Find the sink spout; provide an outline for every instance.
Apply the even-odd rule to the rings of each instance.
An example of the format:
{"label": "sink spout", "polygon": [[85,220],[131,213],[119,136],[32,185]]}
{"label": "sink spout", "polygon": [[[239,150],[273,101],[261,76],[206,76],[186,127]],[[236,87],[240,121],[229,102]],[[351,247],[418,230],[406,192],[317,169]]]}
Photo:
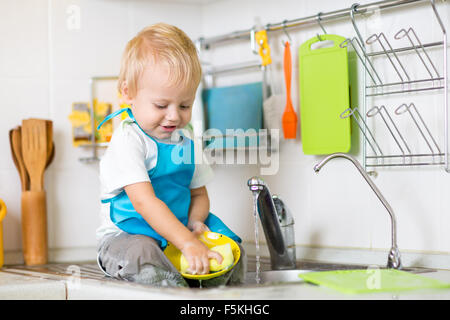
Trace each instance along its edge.
{"label": "sink spout", "polygon": [[400,253],[398,249],[397,242],[397,238],[396,219],[393,210],[380,191],[370,178],[363,168],[359,162],[352,157],[346,154],[342,153],[334,153],[324,158],[324,159],[314,166],[314,170],[317,174],[326,163],[332,159],[337,158],[344,158],[352,162],[375,193],[384,206],[388,212],[391,219],[391,235],[392,239],[390,252],[389,253],[387,267],[397,269],[401,268],[401,264]]}
{"label": "sink spout", "polygon": [[247,185],[254,195],[257,206],[258,213],[267,243],[270,255],[272,270],[294,269],[296,267],[295,250],[294,225],[294,221],[292,216],[287,208],[279,197],[271,194],[267,185],[260,177],[253,177],[248,180]]}

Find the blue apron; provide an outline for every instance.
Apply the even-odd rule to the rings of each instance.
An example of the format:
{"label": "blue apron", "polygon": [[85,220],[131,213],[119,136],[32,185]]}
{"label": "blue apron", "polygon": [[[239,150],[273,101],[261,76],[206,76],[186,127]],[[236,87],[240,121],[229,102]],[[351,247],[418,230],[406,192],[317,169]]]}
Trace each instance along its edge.
{"label": "blue apron", "polygon": [[[194,145],[192,140],[182,135],[182,142],[175,144],[167,144],[158,141],[143,131],[135,119],[130,108],[123,108],[109,115],[98,125],[97,130],[107,121],[120,114],[126,111],[130,117],[146,135],[156,143],[158,150],[156,166],[147,172],[156,196],[165,203],[178,220],[187,226],[189,209],[191,199],[191,195],[189,186],[191,182],[195,169],[194,154]],[[164,250],[167,245],[167,241],[152,228],[134,208],[124,189],[122,192],[112,198],[100,200],[103,203],[110,203],[110,217],[112,221],[117,227],[126,232],[132,234],[142,234],[154,238],[158,243],[160,247]],[[211,231],[226,235],[236,241],[241,242],[241,239],[228,228],[218,217],[210,212],[204,223]]]}

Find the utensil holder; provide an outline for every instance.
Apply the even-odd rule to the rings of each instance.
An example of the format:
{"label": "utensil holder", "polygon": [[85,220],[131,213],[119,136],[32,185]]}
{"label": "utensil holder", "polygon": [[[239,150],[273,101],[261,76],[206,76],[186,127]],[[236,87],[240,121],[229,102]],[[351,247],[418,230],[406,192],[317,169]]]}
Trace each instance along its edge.
{"label": "utensil holder", "polygon": [[46,191],[24,191],[21,198],[22,222],[22,236],[24,260],[26,265],[41,265],[47,263],[48,255],[47,226],[46,195]]}

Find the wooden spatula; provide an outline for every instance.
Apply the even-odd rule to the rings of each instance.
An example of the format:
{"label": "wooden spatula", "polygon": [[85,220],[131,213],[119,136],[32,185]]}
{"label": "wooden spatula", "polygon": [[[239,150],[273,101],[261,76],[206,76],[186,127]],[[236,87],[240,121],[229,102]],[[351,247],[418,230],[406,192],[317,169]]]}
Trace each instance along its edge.
{"label": "wooden spatula", "polygon": [[30,178],[30,190],[35,191],[39,191],[43,190],[43,176],[47,160],[47,156],[48,152],[47,147],[47,125],[45,120],[33,119],[22,120],[22,152],[25,166]]}
{"label": "wooden spatula", "polygon": [[11,148],[12,153],[14,162],[19,173],[20,179],[21,181],[22,191],[28,190],[30,183],[28,174],[25,167],[22,152],[21,129],[20,125],[17,128],[11,129],[9,133]]}
{"label": "wooden spatula", "polygon": [[[52,120],[45,120],[46,122],[46,130],[47,150],[47,160],[45,169],[47,169],[49,165],[50,165],[54,158],[55,150],[55,145],[53,141],[53,124]],[[31,120],[42,120],[35,118],[31,118]]]}
{"label": "wooden spatula", "polygon": [[47,158],[45,170],[48,167],[53,160],[55,152],[55,148],[53,140],[53,124],[51,120],[46,120],[46,130],[47,150]]}

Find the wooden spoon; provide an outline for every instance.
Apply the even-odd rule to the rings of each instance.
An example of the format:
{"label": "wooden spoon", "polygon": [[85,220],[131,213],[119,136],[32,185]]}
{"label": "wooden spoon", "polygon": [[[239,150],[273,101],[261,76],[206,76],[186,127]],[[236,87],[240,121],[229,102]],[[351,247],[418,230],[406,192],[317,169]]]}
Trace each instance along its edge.
{"label": "wooden spoon", "polygon": [[46,131],[47,149],[47,159],[49,159],[51,155],[53,148],[53,124],[51,120],[46,120]]}
{"label": "wooden spoon", "polygon": [[47,159],[47,161],[45,169],[49,168],[48,167],[52,162],[54,158],[55,152],[55,146],[54,142],[50,143],[52,144],[51,152]]}
{"label": "wooden spoon", "polygon": [[22,148],[21,127],[19,126],[9,131],[10,137],[11,150],[13,155],[13,159],[17,169],[18,169],[22,187],[22,191],[28,190],[30,182],[29,181],[29,177],[25,167],[22,152]]}
{"label": "wooden spoon", "polygon": [[47,157],[46,166],[45,168],[46,170],[53,160],[55,152],[55,146],[53,140],[53,124],[51,120],[46,120],[46,128],[47,148]]}
{"label": "wooden spoon", "polygon": [[45,120],[33,119],[22,120],[22,148],[24,163],[30,177],[30,191],[39,191],[43,190],[43,176],[47,160],[47,128],[46,130],[47,125]]}
{"label": "wooden spoon", "polygon": [[13,137],[12,139],[13,131],[16,129],[10,129],[9,132],[9,139],[11,152],[13,161],[17,170],[19,170],[18,171],[20,175],[20,170],[19,165],[17,161],[17,157],[16,157],[13,145]]}

